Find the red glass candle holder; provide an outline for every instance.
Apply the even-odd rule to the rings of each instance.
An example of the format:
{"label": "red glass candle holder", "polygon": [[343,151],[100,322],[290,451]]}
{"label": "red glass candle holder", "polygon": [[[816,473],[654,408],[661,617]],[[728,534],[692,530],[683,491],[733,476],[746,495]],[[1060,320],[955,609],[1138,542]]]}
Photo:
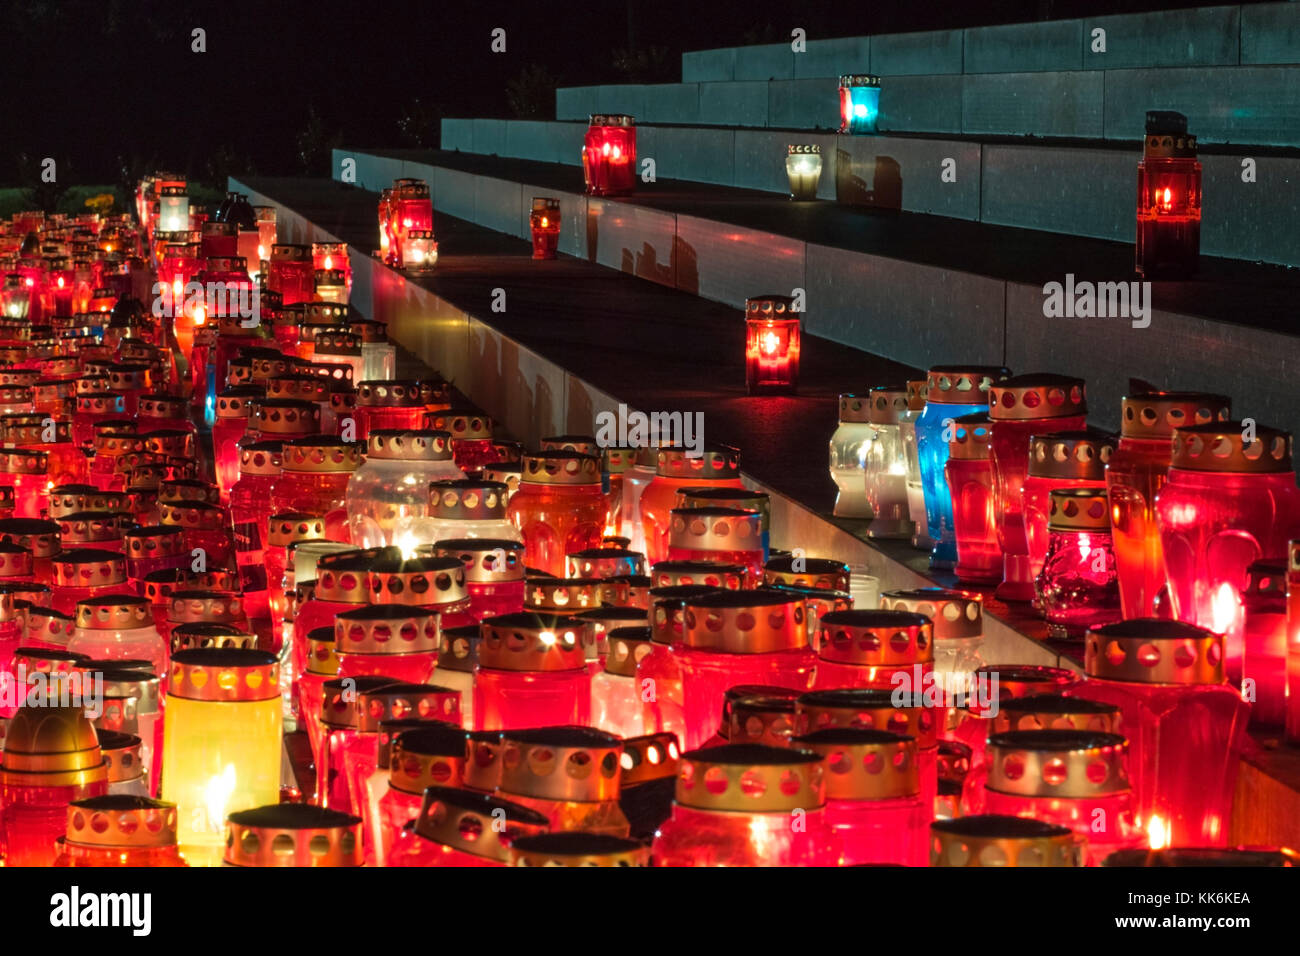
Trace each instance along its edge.
{"label": "red glass candle holder", "polygon": [[221,506],[202,501],[159,502],[160,525],[181,527],[184,537],[184,547],[195,560],[202,556],[204,568],[227,569],[235,566],[235,549],[230,530],[230,513]]}
{"label": "red glass candle holder", "polygon": [[930,867],[1078,867],[1084,865],[1084,849],[1075,833],[1066,826],[1015,816],[985,814],[933,822],[930,828]]}
{"label": "red glass candle holder", "polygon": [[397,605],[370,605],[339,612],[335,617],[335,647],[339,663],[339,675],[344,678],[362,675],[376,675],[411,684],[425,683],[433,674],[437,658],[439,640],[437,616],[422,609]]}
{"label": "red glass candle holder", "polygon": [[495,795],[451,787],[433,786],[425,789],[421,810],[410,828],[398,835],[386,861],[387,866],[414,867],[430,867],[505,866],[509,859],[509,847],[520,837],[546,832],[548,819],[541,813]]}
{"label": "red glass candle holder", "polygon": [[75,611],[75,626],[67,645],[67,650],[101,662],[114,661],[147,661],[149,670],[156,674],[166,674],[169,649],[155,626],[149,599],[118,594],[87,599],[77,603]]}
{"label": "red glass candle holder", "polygon": [[1007,701],[1036,695],[1064,693],[1080,681],[1079,675],[1067,669],[1033,665],[1008,665],[988,664],[977,669],[971,677],[971,695],[966,706],[958,710],[954,717],[955,725],[950,734],[951,738],[970,746],[972,768],[982,764],[988,737],[994,732],[994,720]]}
{"label": "red glass candle holder", "polygon": [[114,795],[88,798],[72,801],[67,808],[67,823],[64,836],[58,840],[59,854],[53,865],[63,867],[183,867],[188,865],[180,855],[176,841],[176,805],[142,796]]}
{"label": "red glass candle holder", "polygon": [[815,751],[754,745],[730,745],[686,752],[682,755],[671,816],[658,829],[650,852],[655,866],[810,866],[834,864],[838,857],[838,842],[826,819],[825,757]]}
{"label": "red glass candle holder", "polygon": [[732,508],[712,506],[671,510],[668,557],[670,561],[707,561],[745,567],[752,580],[758,581],[763,575],[764,550],[761,531],[762,518],[759,513]]}
{"label": "red glass candle holder", "polygon": [[685,735],[685,720],[682,675],[679,659],[671,653],[671,646],[683,639],[686,601],[719,590],[705,585],[684,585],[651,589],[648,619],[651,630],[652,648],[637,664],[637,685],[641,688],[645,726],[653,733],[672,733],[680,741]]}
{"label": "red glass candle holder", "polygon": [[565,556],[569,553],[600,546],[608,511],[607,503],[601,490],[598,459],[575,452],[549,451],[527,455],[519,490],[508,502],[507,514],[524,538],[526,564],[560,577],[565,571]]}
{"label": "red glass candle holder", "polygon": [[1174,111],[1147,111],[1143,157],[1138,166],[1136,268],[1138,274],[1148,278],[1184,278],[1196,272],[1199,256],[1202,166],[1197,159],[1197,137],[1187,134],[1187,117]]}
{"label": "red glass candle holder", "polygon": [[284,305],[310,301],[314,296],[314,272],[310,246],[281,243],[274,243],[271,248],[266,284],[268,289],[279,294]]}
{"label": "red glass candle holder", "polygon": [[655,478],[644,488],[639,501],[640,524],[644,535],[646,558],[652,565],[667,558],[672,517],[678,491],[685,487],[715,487],[744,488],[740,478],[740,457],[737,449],[726,446],[706,446],[697,457],[690,457],[686,448],[662,448],[658,451]]}
{"label": "red glass candle holder", "polygon": [[364,862],[360,817],[302,803],[282,803],[241,810],[228,815],[226,824],[229,835],[222,860],[224,866],[256,867],[360,867]]}
{"label": "red glass candle holder", "polygon": [[313,402],[297,399],[287,399],[264,397],[251,397],[249,401],[250,409],[241,443],[265,441],[284,441],[321,434],[321,407]]}
{"label": "red glass candle holder", "polygon": [[316,242],[311,245],[313,268],[319,271],[341,271],[345,273],[348,287],[351,286],[351,274],[350,260],[347,244],[343,242]]}
{"label": "red glass candle holder", "polygon": [[486,618],[518,613],[523,610],[525,594],[525,567],[523,546],[518,542],[506,539],[482,538],[440,539],[430,549],[433,556],[458,558],[464,566],[466,586],[470,601],[467,613],[477,623]]}
{"label": "red glass candle holder", "polygon": [[652,648],[649,628],[645,626],[615,628],[607,632],[606,639],[609,649],[604,661],[604,667],[591,678],[592,700],[592,721],[594,726],[620,737],[640,736],[646,732],[641,691],[636,679],[637,665]]}
{"label": "red glass candle holder", "polygon": [[1300,541],[1289,541],[1286,592],[1287,605],[1286,609],[1287,659],[1285,733],[1287,742],[1294,743],[1300,740]]}
{"label": "red glass candle holder", "polygon": [[[333,678],[300,685],[311,693],[303,698],[303,713],[308,724],[315,724],[310,739],[316,771],[316,787],[313,802],[320,806],[326,806],[345,812],[353,812],[343,758],[344,751],[354,744],[358,736],[358,721],[362,708],[362,697],[397,683],[393,679],[380,675],[359,675],[348,679]],[[318,701],[315,696],[316,691],[321,695]]]}
{"label": "red glass candle holder", "polygon": [[816,659],[808,638],[803,601],[796,596],[770,589],[736,592],[726,591],[687,599],[683,620],[682,641],[669,649],[681,670],[683,691],[684,745],[692,749],[712,736],[727,687],[737,684],[757,684],[805,690],[812,686]]}
{"label": "red glass candle holder", "polygon": [[1234,788],[1249,707],[1224,679],[1223,636],[1180,621],[1137,619],[1090,630],[1085,641],[1087,679],[1068,692],[1121,707],[1124,731],[1130,743],[1129,773],[1137,799],[1138,824],[1150,833],[1164,833],[1172,846],[1224,846],[1230,834]]}
{"label": "red glass candle holder", "polygon": [[586,192],[594,196],[614,196],[631,194],[635,188],[636,168],[636,131],[633,117],[626,115],[592,114],[585,137],[582,157]]}
{"label": "red glass candle holder", "polygon": [[904,611],[862,609],[831,612],[819,620],[818,657],[815,686],[819,689],[866,687],[888,688],[905,687],[909,690],[923,690],[934,668],[934,629],[929,619],[921,615]]}
{"label": "red glass candle holder", "polygon": [[989,388],[991,431],[990,447],[994,478],[994,494],[998,539],[1004,555],[1004,574],[995,595],[1006,601],[1030,601],[1033,597],[1033,571],[1023,510],[1023,486],[1027,475],[1030,437],[1037,433],[1067,431],[1085,428],[1087,412],[1084,384],[1080,379],[1048,374],[1032,374],[1012,377],[995,383]]}
{"label": "red glass candle holder", "polygon": [[425,409],[418,381],[360,381],[357,386],[357,405],[354,416],[357,430],[356,438],[363,441],[373,430],[394,430],[411,431],[420,430],[423,424]]}
{"label": "red glass candle holder", "polygon": [[1228,680],[1240,682],[1245,630],[1240,597],[1247,583],[1247,568],[1258,559],[1285,559],[1288,540],[1300,533],[1300,499],[1292,463],[1292,438],[1285,432],[1252,423],[1224,422],[1175,429],[1169,479],[1156,498],[1156,513],[1162,541],[1172,617],[1223,634]]}
{"label": "red glass candle holder", "polygon": [[407,266],[409,261],[408,248],[411,231],[432,233],[434,227],[432,203],[428,184],[422,180],[409,178],[395,180],[392,190],[390,205],[390,243],[389,254],[394,265]]}
{"label": "red glass candle holder", "polygon": [[[551,831],[580,831],[627,838],[631,827],[619,803],[623,742],[613,735],[586,726],[562,725],[503,731],[499,744],[493,745],[476,733],[471,745],[474,765],[473,779],[476,786],[495,780],[500,795],[546,815]],[[551,767],[590,767],[590,772],[580,774],[552,772]]]}
{"label": "red glass candle holder", "polygon": [[482,731],[564,724],[589,724],[591,708],[591,686],[584,647],[591,625],[577,619],[550,614],[526,612],[483,620],[473,697],[474,727]]}
{"label": "red glass candle holder", "polygon": [[556,258],[561,222],[560,199],[546,197],[533,197],[530,215],[530,230],[532,245],[532,258],[536,260],[547,260]]}
{"label": "red glass candle holder", "polygon": [[1066,488],[1105,488],[1105,469],[1115,449],[1117,437],[1099,429],[1089,428],[1079,432],[1051,433],[1031,436],[1029,447],[1028,468],[1022,491],[1025,528],[1032,573],[1036,576],[1041,572],[1048,547],[1050,502],[1049,495],[1054,490]]}
{"label": "red glass candle holder", "polygon": [[1088,628],[1121,620],[1117,574],[1110,532],[1110,514],[1104,490],[1091,488],[1051,490],[1046,559],[1036,580],[1038,602],[1050,626],[1051,636],[1061,639],[1080,639]]}
{"label": "red glass candle holder", "polygon": [[1248,584],[1243,594],[1244,616],[1244,653],[1242,687],[1243,698],[1253,703],[1250,718],[1252,726],[1281,727],[1285,725],[1286,703],[1287,637],[1287,561],[1269,561],[1254,562],[1248,569]]}
{"label": "red glass candle holder", "polygon": [[374,847],[374,859],[385,860],[402,829],[418,815],[425,790],[431,786],[460,786],[463,779],[467,751],[467,732],[457,727],[437,723],[399,733],[390,744],[389,785],[378,803],[381,843]]}
{"label": "red glass candle holder", "polygon": [[1202,393],[1146,392],[1124,398],[1120,440],[1106,471],[1106,476],[1123,618],[1157,617],[1159,609],[1168,612],[1164,558],[1156,514],[1156,496],[1165,484],[1172,459],[1172,438],[1175,428],[1229,419],[1231,402],[1227,397]]}
{"label": "red glass candle holder", "polygon": [[134,595],[134,588],[127,580],[125,557],[122,553],[96,549],[79,549],[60,553],[54,561],[54,583],[50,606],[71,615],[79,601],[107,595]]}
{"label": "red glass candle holder", "polygon": [[[311,551],[320,555],[315,561],[315,580],[311,595],[294,608],[295,659],[300,674],[306,662],[306,637],[319,627],[333,627],[340,612],[357,609],[368,605],[370,596],[369,581],[370,568],[380,556],[396,557],[396,552],[387,549],[347,550],[330,553],[319,553],[308,544],[300,552]],[[300,589],[307,582],[301,573],[295,573],[295,582]],[[295,554],[295,565],[301,555]]]}
{"label": "red glass candle holder", "polygon": [[[282,448],[282,473],[272,486],[270,504],[273,511],[291,511],[324,515],[327,521],[327,534],[333,521],[341,536],[346,522],[345,496],[348,480],[360,464],[362,447],[330,436],[313,436],[284,442]],[[347,540],[340,536],[335,540]]]}
{"label": "red glass candle holder", "polygon": [[749,394],[794,393],[798,386],[801,343],[801,319],[793,309],[793,297],[778,295],[766,295],[746,299],[746,342],[745,349],[746,383]]}
{"label": "red glass candle holder", "polygon": [[982,584],[1000,584],[1003,572],[1003,556],[997,536],[993,470],[991,456],[991,425],[984,412],[954,419],[948,460],[944,467],[944,477],[952,500],[953,528],[957,558],[954,572],[961,583]]}

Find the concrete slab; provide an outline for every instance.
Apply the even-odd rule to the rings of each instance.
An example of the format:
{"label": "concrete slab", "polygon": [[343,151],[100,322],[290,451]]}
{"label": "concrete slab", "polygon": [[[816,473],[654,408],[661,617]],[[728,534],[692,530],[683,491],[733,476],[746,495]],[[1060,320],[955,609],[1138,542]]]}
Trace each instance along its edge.
{"label": "concrete slab", "polygon": [[794,78],[837,77],[844,74],[870,73],[870,37],[860,36],[828,39],[808,39],[805,52],[794,54]]}
{"label": "concrete slab", "polygon": [[787,237],[750,230],[739,230],[727,224],[691,216],[677,216],[676,287],[681,290],[742,309],[745,299],[756,294],[777,293],[789,294],[804,283],[804,243]]}
{"label": "concrete slab", "polygon": [[483,118],[474,119],[474,152],[489,155],[506,155],[506,128],[505,121],[499,119]]}
{"label": "concrete slab", "polygon": [[963,30],[944,30],[938,31],[876,35],[871,38],[871,72],[887,77],[912,75],[960,74],[963,68]]}
{"label": "concrete slab", "polygon": [[440,136],[441,148],[448,150],[458,150],[466,152],[475,152],[473,133],[475,120],[470,119],[443,118],[440,124]]}
{"label": "concrete slab", "polygon": [[518,230],[523,202],[521,184],[488,177],[476,177],[474,184],[475,221],[488,228],[511,235],[523,236]]}
{"label": "concrete slab", "polygon": [[734,79],[738,81],[756,80],[791,79],[794,75],[794,55],[790,41],[779,43],[740,47],[736,51],[735,58]]}
{"label": "concrete slab", "polygon": [[1133,243],[1135,232],[1134,191],[1140,150],[1083,150],[1070,148],[987,144],[983,149],[983,180],[980,217],[985,222],[1089,236]]}
{"label": "concrete slab", "polygon": [[616,201],[591,198],[587,201],[587,257],[598,264],[670,287],[676,287],[676,252],[675,245],[676,215]]}
{"label": "concrete slab", "polygon": [[753,127],[763,127],[768,125],[768,84],[764,81],[726,82],[704,83],[700,84],[700,122],[709,125]]}
{"label": "concrete slab", "polygon": [[838,130],[840,122],[837,78],[826,78],[774,81],[768,84],[769,100],[767,125],[776,128],[807,130],[814,129]]}
{"label": "concrete slab", "polygon": [[735,71],[737,47],[684,52],[682,56],[682,79],[685,83],[730,81],[736,78]]}
{"label": "concrete slab", "polygon": [[962,102],[962,132],[975,135],[1025,135],[1097,138],[1103,133],[1103,77],[1096,73],[1075,71],[1046,73],[969,74],[963,77]]}
{"label": "concrete slab", "polygon": [[1244,157],[1202,155],[1203,175],[1201,253],[1292,266],[1300,264],[1300,231],[1295,224],[1300,221],[1300,160],[1294,157],[1252,156],[1255,166],[1255,182],[1247,183],[1242,180]]}
{"label": "concrete slab", "polygon": [[1300,7],[1291,2],[1243,5],[1240,12],[1240,61],[1241,65],[1258,64],[1289,64],[1300,63]]}
{"label": "concrete slab", "polygon": [[919,75],[915,76],[893,76],[882,80],[879,127],[882,132],[894,130],[911,132],[962,133],[962,77],[958,75]]}
{"label": "concrete slab", "polygon": [[[836,136],[834,144],[837,201],[881,209],[922,213],[974,220],[979,218],[981,185],[981,145],[965,141],[879,136]],[[952,160],[953,181],[944,181],[947,160]]]}
{"label": "concrete slab", "polygon": [[965,29],[964,34],[964,53],[963,70],[967,73],[986,73],[1060,71],[1078,70],[1082,68],[1083,50],[1083,21],[1078,19],[1025,23]]}
{"label": "concrete slab", "polygon": [[642,115],[646,106],[646,98],[645,87],[634,85],[603,85],[598,88],[597,97],[598,112],[628,114],[637,117]]}
{"label": "concrete slab", "polygon": [[584,86],[582,87],[565,87],[556,89],[556,108],[555,119],[560,120],[575,120],[586,121],[590,114],[599,112],[598,104],[599,86]]}
{"label": "concrete slab", "polygon": [[[694,129],[664,126],[638,130],[638,162],[649,156],[656,159],[656,173],[658,177],[690,180],[728,185],[734,185],[735,171],[734,164],[736,131],[727,129]],[[643,133],[650,133],[648,144],[642,145]]]}
{"label": "concrete slab", "polygon": [[[1084,22],[1084,68],[1109,70],[1135,68],[1236,65],[1239,61],[1240,6],[1222,6],[1087,18]],[[1105,52],[1093,52],[1094,32],[1097,28],[1105,31]]]}
{"label": "concrete slab", "polygon": [[699,84],[691,83],[646,85],[641,88],[644,95],[640,113],[635,116],[638,124],[650,124],[654,123],[694,125],[699,123]]}

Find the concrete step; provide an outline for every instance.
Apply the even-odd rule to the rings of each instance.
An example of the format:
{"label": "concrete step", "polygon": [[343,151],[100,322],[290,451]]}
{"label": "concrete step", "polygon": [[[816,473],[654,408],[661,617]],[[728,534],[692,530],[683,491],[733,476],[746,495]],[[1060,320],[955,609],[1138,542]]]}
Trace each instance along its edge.
{"label": "concrete step", "polygon": [[[814,78],[857,72],[888,75],[984,73],[1251,65],[1300,63],[1300,11],[1293,2],[1212,7],[1002,25],[976,28],[807,40],[805,51],[796,53],[789,42],[686,52],[682,57],[682,79],[687,82]],[[1104,30],[1105,51],[1098,49],[1098,30]]]}
{"label": "concrete step", "polygon": [[[1135,235],[1134,195],[1139,145],[1098,142],[1027,144],[1022,141],[919,136],[855,136],[733,128],[638,125],[638,157],[655,159],[656,176],[787,194],[784,160],[790,142],[820,144],[824,163],[819,196],[839,202],[1133,243]],[[1292,226],[1300,217],[1300,153],[1265,150],[1253,154],[1255,182],[1242,182],[1244,153],[1204,151],[1202,250],[1207,255],[1300,267],[1300,231]],[[442,149],[578,166],[587,123],[446,118],[442,123]],[[942,175],[950,165],[953,181]]]}
{"label": "concrete step", "polygon": [[1293,304],[1300,290],[1300,273],[1206,257],[1196,281],[1154,283],[1150,326],[1136,329],[1127,319],[1046,318],[1043,287],[1073,274],[1079,281],[1114,282],[1132,279],[1132,248],[1122,244],[929,216],[882,212],[830,203],[790,203],[754,191],[671,181],[649,184],[629,201],[584,196],[579,171],[570,167],[442,152],[337,150],[334,167],[346,156],[355,160],[358,184],[375,190],[405,175],[428,180],[437,210],[514,236],[525,237],[532,196],[556,196],[562,203],[561,252],[737,308],[753,293],[803,288],[809,305],[804,324],[811,333],[919,368],[955,360],[1007,365],[1020,372],[1050,370],[1085,377],[1096,422],[1117,428],[1120,399],[1135,375],[1171,388],[1216,390],[1234,396],[1239,415],[1300,431],[1300,408],[1293,400],[1289,373],[1300,359]]}

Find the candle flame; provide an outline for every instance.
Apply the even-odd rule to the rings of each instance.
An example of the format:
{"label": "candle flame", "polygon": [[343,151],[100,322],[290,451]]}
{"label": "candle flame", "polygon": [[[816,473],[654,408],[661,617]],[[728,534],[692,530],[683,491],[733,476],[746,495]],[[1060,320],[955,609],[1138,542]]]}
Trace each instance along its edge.
{"label": "candle flame", "polygon": [[222,772],[208,781],[204,791],[204,798],[210,828],[215,831],[219,830],[224,826],[227,805],[234,791],[237,782],[235,766],[227,763]]}
{"label": "candle flame", "polygon": [[174,298],[178,299],[181,297],[183,290],[183,285],[181,277],[177,276],[173,281],[172,288]]}
{"label": "candle flame", "polygon": [[57,278],[57,284],[58,288],[62,289],[65,285],[65,279],[62,275]]}
{"label": "candle flame", "polygon": [[201,303],[195,304],[194,313],[194,322],[196,326],[201,326],[205,324],[206,320],[206,307]]}
{"label": "candle flame", "polygon": [[548,217],[542,217],[540,222],[541,228],[547,228],[549,225],[549,221]]}
{"label": "candle flame", "polygon": [[1232,629],[1238,618],[1241,602],[1236,590],[1229,583],[1224,582],[1216,589],[1211,600],[1212,622],[1212,630],[1221,634],[1227,633]]}
{"label": "candle flame", "polygon": [[1163,197],[1162,197],[1164,205],[1170,205],[1172,201],[1172,193],[1170,188],[1166,187],[1163,192]]}
{"label": "candle flame", "polygon": [[419,544],[418,540],[412,532],[408,530],[401,533],[394,543],[401,551],[403,559],[413,559],[417,557],[416,550]]}
{"label": "candle flame", "polygon": [[770,355],[775,354],[780,344],[780,338],[774,331],[768,330],[763,335],[761,339],[761,346],[764,353]]}
{"label": "candle flame", "polygon": [[333,265],[332,256],[326,254],[324,261],[324,269],[328,271],[333,269]]}
{"label": "candle flame", "polygon": [[1148,844],[1150,849],[1155,850],[1163,849],[1169,845],[1169,828],[1163,819],[1158,815],[1153,815],[1148,822],[1147,827]]}

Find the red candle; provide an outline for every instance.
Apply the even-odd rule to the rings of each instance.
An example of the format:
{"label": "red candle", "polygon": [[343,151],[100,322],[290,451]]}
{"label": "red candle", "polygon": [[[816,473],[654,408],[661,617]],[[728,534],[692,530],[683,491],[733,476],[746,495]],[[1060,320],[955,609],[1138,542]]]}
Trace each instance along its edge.
{"label": "red candle", "polygon": [[591,686],[584,645],[592,626],[575,618],[530,612],[484,619],[474,684],[473,705],[475,729],[497,730],[563,724],[589,724],[591,708]]}
{"label": "red candle", "polygon": [[820,689],[863,687],[892,688],[902,685],[913,691],[925,688],[912,686],[918,679],[928,680],[934,668],[934,630],[929,619],[921,615],[904,611],[862,609],[832,612],[822,617],[819,623],[818,659],[815,686]]}
{"label": "red candle", "polygon": [[768,295],[746,299],[746,340],[745,353],[747,390],[751,394],[792,393],[797,390],[799,374],[801,343],[801,319],[793,309],[793,297],[780,295]]}
{"label": "red candle", "polygon": [[267,277],[267,289],[281,295],[283,304],[287,305],[311,300],[314,296],[314,272],[310,246],[282,243],[272,245]]}
{"label": "red candle", "polygon": [[721,445],[704,447],[698,457],[691,457],[685,447],[661,448],[658,452],[655,477],[642,492],[639,505],[647,559],[652,565],[668,557],[671,514],[678,491],[686,487],[717,487],[744,488],[740,478],[740,455],[738,449]]}
{"label": "red candle", "polygon": [[[497,788],[502,796],[544,814],[552,831],[576,830],[627,838],[631,827],[619,804],[623,743],[618,737],[587,726],[559,725],[504,731],[493,763],[499,766]],[[475,763],[485,763],[492,753],[491,747],[483,748],[475,743]],[[493,770],[491,764],[477,768],[486,776]],[[585,772],[571,772],[574,767],[588,768]]]}
{"label": "red candle", "polygon": [[504,866],[508,863],[510,846],[521,837],[544,832],[548,825],[547,818],[541,813],[495,795],[450,787],[432,786],[425,790],[421,809],[412,826],[405,828],[396,838],[386,861],[387,866],[418,867]]}
{"label": "red candle", "polygon": [[533,197],[530,215],[530,231],[532,243],[532,258],[536,260],[555,259],[561,225],[560,200],[546,197]]}
{"label": "red candle", "polygon": [[1089,488],[1051,490],[1046,559],[1036,580],[1038,601],[1050,626],[1050,634],[1056,638],[1080,639],[1088,628],[1118,621],[1121,617],[1115,561],[1110,532],[1110,515],[1104,490]]}
{"label": "red candle", "polygon": [[1147,111],[1143,158],[1138,167],[1136,267],[1138,274],[1148,278],[1184,278],[1196,272],[1199,255],[1202,168],[1197,158],[1196,136],[1187,135],[1187,117],[1174,111]]}
{"label": "red candle", "polygon": [[1048,549],[1049,495],[1054,490],[1066,488],[1105,488],[1105,469],[1115,449],[1116,437],[1100,430],[1090,428],[1079,432],[1057,432],[1035,435],[1030,438],[1028,468],[1022,491],[1025,527],[1032,573],[1036,577],[1041,570]]}
{"label": "red candle", "polygon": [[525,593],[525,580],[524,549],[520,543],[512,540],[488,538],[465,538],[461,539],[440,539],[431,548],[432,554],[439,557],[453,557],[459,559],[464,567],[466,586],[470,601],[467,613],[477,623],[488,617],[495,617],[520,612],[523,608]]}
{"label": "red candle", "polygon": [[621,737],[638,736],[646,732],[641,689],[636,679],[638,662],[652,649],[649,627],[642,625],[615,628],[605,633],[609,649],[604,661],[604,667],[591,677],[592,699],[592,722],[595,727]]}
{"label": "red candle", "polygon": [[493,440],[493,422],[490,417],[477,412],[449,409],[427,411],[427,404],[423,428],[449,432],[452,436],[454,460],[458,466],[468,474],[478,471],[502,458],[499,443]]}
{"label": "red candle", "polygon": [[671,646],[683,639],[686,601],[719,590],[705,585],[659,586],[651,590],[648,619],[651,630],[652,649],[638,662],[636,678],[641,691],[646,728],[652,732],[674,734],[679,741],[685,734],[685,718],[681,668],[678,658],[671,653]]}
{"label": "red candle", "polygon": [[432,723],[427,726],[401,732],[391,741],[388,786],[378,804],[382,844],[375,846],[376,860],[386,859],[395,841],[406,825],[419,814],[425,789],[431,786],[460,786],[464,777],[468,740],[467,733],[459,727],[438,723]]}
{"label": "red candle", "polygon": [[761,517],[758,512],[716,506],[706,507],[671,509],[668,556],[670,561],[711,561],[723,564],[745,566],[751,580],[761,579],[763,572],[764,550],[761,531]]}
{"label": "red candle", "polygon": [[634,191],[636,172],[636,131],[633,117],[626,115],[592,114],[584,141],[582,158],[587,194],[595,196],[613,196],[630,194]]}
{"label": "red candle", "polygon": [[568,553],[596,547],[600,544],[609,508],[600,486],[599,459],[573,452],[549,451],[526,456],[519,490],[507,504],[507,514],[524,538],[527,564],[557,576],[565,573],[565,557]]}

